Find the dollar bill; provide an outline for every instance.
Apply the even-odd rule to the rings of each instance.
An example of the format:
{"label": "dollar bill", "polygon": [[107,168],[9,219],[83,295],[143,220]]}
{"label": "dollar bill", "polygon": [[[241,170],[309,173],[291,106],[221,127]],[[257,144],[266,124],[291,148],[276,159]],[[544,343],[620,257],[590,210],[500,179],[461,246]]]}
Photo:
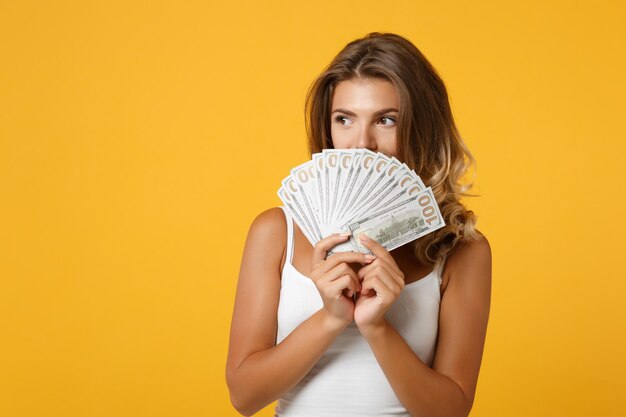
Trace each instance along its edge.
{"label": "dollar bill", "polygon": [[319,203],[319,198],[317,186],[317,171],[313,161],[307,161],[291,170],[291,175],[295,181],[300,191],[305,202],[305,205],[311,217],[311,223],[317,225],[320,236],[324,236],[325,232],[321,225],[323,225]]}
{"label": "dollar bill", "polygon": [[281,186],[277,193],[284,206],[288,209],[297,224],[307,239],[313,245],[319,240],[315,237],[309,228],[308,224],[309,222],[305,220],[305,214],[290,193],[288,193],[284,187],[285,186]]}
{"label": "dollar bill", "polygon": [[427,188],[413,195],[359,220],[345,225],[352,233],[349,240],[358,251],[367,254],[372,253],[360,242],[359,235],[364,234],[380,243],[385,249],[389,251],[445,226],[445,223],[430,187]]}
{"label": "dollar bill", "polygon": [[419,176],[404,163],[393,157],[365,149],[326,149],[312,155],[312,159],[297,166],[291,170],[290,175],[283,180],[277,194],[302,232],[313,247],[320,240],[334,233],[351,232],[351,238],[329,250],[328,255],[348,251],[369,252],[358,239],[358,235],[364,233],[381,243],[387,250],[391,250],[444,226],[444,222],[431,189],[425,186]]}
{"label": "dollar bill", "polygon": [[350,191],[351,196],[347,201],[342,212],[338,214],[337,219],[344,219],[349,216],[349,211],[359,204],[356,204],[363,195],[363,190],[371,184],[370,179],[375,177],[375,172],[374,167],[382,154],[379,154],[369,151],[369,153],[365,153],[361,159],[358,173],[358,177],[353,185],[354,189]]}
{"label": "dollar bill", "polygon": [[325,162],[324,158],[322,153],[317,153],[312,155],[312,159],[314,166],[316,170],[315,178],[315,182],[317,186],[318,202],[318,209],[320,213],[321,221],[321,225],[325,225],[326,223],[325,213],[323,209],[325,203],[323,199],[324,195],[323,188],[323,178]]}
{"label": "dollar bill", "polygon": [[373,155],[375,154],[369,150],[361,149],[355,149],[353,152],[352,159],[350,162],[350,166],[344,187],[341,199],[337,207],[337,218],[340,219],[348,200],[353,193],[361,168],[361,159],[365,153],[365,151],[369,152]]}

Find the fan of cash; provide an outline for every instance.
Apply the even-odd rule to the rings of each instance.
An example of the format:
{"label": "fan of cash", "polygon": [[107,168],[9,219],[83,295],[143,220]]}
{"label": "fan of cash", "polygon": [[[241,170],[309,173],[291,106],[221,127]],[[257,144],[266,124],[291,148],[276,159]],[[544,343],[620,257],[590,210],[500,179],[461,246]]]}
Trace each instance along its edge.
{"label": "fan of cash", "polygon": [[284,179],[277,193],[280,199],[312,246],[322,239],[334,233],[351,233],[349,240],[333,247],[327,254],[350,251],[370,254],[369,250],[358,239],[359,235],[364,234],[377,241],[389,251],[445,226],[444,221],[431,188],[426,187],[418,175],[405,164],[394,158],[365,149],[326,149],[312,155],[312,159],[292,169],[291,174]]}

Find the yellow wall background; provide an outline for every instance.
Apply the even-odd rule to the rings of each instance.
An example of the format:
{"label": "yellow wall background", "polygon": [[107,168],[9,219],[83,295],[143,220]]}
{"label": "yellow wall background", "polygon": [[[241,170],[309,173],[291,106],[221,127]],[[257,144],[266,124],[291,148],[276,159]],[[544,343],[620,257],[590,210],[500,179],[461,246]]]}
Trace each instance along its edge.
{"label": "yellow wall background", "polygon": [[[527,1],[509,5],[496,1],[460,2],[375,1],[295,3],[284,1],[255,2],[1,1],[0,10],[0,416],[237,416],[230,403],[224,375],[229,329],[241,253],[250,223],[259,212],[281,203],[275,193],[289,169],[307,159],[303,115],[304,95],[311,81],[346,43],[371,31],[395,32],[411,39],[436,67],[446,83],[459,129],[478,162],[476,197],[464,202],[479,215],[478,226],[490,239],[493,252],[493,302],[473,416],[623,416],[626,412],[623,393],[626,388],[624,218],[626,54],[626,13],[622,2]],[[272,416],[271,406],[257,415]]]}

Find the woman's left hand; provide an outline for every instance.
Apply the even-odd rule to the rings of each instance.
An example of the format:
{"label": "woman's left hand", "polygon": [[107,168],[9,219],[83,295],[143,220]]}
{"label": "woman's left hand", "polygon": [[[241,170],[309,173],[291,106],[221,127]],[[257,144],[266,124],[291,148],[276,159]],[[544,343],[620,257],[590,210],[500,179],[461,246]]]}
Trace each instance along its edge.
{"label": "woman's left hand", "polygon": [[404,275],[389,252],[375,240],[363,234],[359,236],[363,245],[369,249],[377,258],[369,264],[359,269],[358,276],[362,283],[362,287],[357,299],[354,312],[354,319],[361,333],[370,332],[384,326],[386,313],[400,295],[405,285]]}

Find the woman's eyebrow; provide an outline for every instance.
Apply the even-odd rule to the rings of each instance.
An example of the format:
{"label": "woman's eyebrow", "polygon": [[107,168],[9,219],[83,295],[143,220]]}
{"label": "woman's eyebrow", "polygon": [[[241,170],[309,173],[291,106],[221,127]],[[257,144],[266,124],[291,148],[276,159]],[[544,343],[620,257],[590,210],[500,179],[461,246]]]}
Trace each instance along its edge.
{"label": "woman's eyebrow", "polygon": [[[331,114],[338,112],[346,114],[352,116],[357,116],[356,114],[348,110],[341,108],[339,108],[332,111]],[[377,115],[394,111],[394,112],[398,112],[398,109],[394,108],[386,108],[377,111],[373,114],[376,116]]]}

